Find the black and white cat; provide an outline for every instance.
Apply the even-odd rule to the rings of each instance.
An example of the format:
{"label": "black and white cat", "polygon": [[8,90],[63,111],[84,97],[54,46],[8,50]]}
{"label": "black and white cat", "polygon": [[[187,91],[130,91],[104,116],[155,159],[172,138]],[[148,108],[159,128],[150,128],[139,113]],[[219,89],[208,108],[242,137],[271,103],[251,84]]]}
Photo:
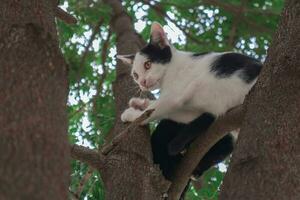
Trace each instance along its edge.
{"label": "black and white cat", "polygon": [[[168,179],[171,175],[174,167],[181,158],[180,152],[196,138],[198,134],[208,129],[216,118],[235,106],[242,104],[246,95],[253,86],[263,65],[257,60],[241,54],[229,52],[218,53],[214,52],[206,53],[195,53],[180,51],[176,49],[170,44],[162,27],[157,23],[153,23],[151,27],[151,34],[150,43],[134,55],[119,55],[116,57],[128,64],[132,65],[132,75],[135,81],[143,91],[151,91],[156,89],[160,89],[160,95],[158,99],[153,101],[146,99],[132,98],[129,103],[129,108],[125,110],[121,116],[122,121],[127,122],[131,122],[143,114],[147,109],[155,109],[150,117],[143,122],[144,125],[153,120],[161,120],[152,136],[152,145],[155,162],[160,164],[163,173]],[[211,166],[223,160],[233,149],[233,136],[227,135],[217,143],[207,154],[199,164],[194,174],[200,175]]]}

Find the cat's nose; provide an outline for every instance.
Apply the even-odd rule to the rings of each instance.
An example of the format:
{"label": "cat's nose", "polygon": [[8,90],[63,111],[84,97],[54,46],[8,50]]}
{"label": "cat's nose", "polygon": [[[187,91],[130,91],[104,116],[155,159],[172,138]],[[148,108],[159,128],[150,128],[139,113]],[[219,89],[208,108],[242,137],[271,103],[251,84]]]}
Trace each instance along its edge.
{"label": "cat's nose", "polygon": [[143,79],[140,83],[143,87],[147,87],[147,83],[146,79]]}

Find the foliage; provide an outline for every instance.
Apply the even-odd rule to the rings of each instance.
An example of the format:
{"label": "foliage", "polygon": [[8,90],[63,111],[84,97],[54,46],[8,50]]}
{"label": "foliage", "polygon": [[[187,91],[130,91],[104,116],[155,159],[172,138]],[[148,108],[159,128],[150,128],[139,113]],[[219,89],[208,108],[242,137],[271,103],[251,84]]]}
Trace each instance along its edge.
{"label": "foliage", "polygon": [[[189,0],[185,1],[175,0],[150,1],[146,0],[138,1],[124,0],[122,4],[132,18],[137,31],[146,41],[149,36],[149,26],[153,21],[157,21],[164,25],[172,41],[177,48],[194,52],[217,51],[239,51],[263,60],[279,19],[280,12],[283,5],[283,0],[240,0],[211,0]],[[100,1],[84,0],[80,1],[70,0],[61,1],[61,6],[78,19],[78,23],[74,25],[67,25],[60,21],[57,22],[61,48],[69,66],[69,80],[70,88],[68,105],[69,123],[69,134],[70,142],[84,145],[94,148],[100,148],[113,124],[115,118],[114,101],[112,87],[115,76],[115,66],[116,42],[115,37],[110,28],[111,9]],[[213,168],[204,175],[203,189],[198,190],[191,186],[186,199],[217,199],[218,189],[224,175],[218,168]],[[99,174],[94,172],[85,184],[79,199],[104,199],[104,188]],[[77,161],[72,161],[72,178],[70,190],[76,192],[80,182],[88,170],[87,166]]]}

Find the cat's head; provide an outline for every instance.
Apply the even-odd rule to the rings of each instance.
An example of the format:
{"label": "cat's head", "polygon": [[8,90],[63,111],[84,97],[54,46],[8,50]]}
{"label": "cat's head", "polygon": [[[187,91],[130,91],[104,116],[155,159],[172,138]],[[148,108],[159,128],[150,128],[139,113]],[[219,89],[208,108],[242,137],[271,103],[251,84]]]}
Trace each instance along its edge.
{"label": "cat's head", "polygon": [[150,42],[143,48],[135,54],[129,55],[118,55],[117,58],[122,60],[125,63],[132,66],[131,74],[136,83],[138,84],[141,90],[146,91],[151,91],[160,88],[162,80],[165,74],[167,68],[167,64],[171,61],[172,56],[171,47],[168,40],[165,32],[160,24],[156,22],[154,22],[151,27],[151,33]]}

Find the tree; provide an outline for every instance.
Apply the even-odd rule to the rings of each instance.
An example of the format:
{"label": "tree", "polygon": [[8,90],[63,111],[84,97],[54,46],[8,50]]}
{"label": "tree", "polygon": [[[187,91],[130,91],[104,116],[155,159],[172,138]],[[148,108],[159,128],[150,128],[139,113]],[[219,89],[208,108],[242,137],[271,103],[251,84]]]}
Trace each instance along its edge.
{"label": "tree", "polygon": [[60,52],[54,20],[55,11],[57,6],[57,1],[13,1],[5,0],[1,2],[0,11],[1,15],[0,20],[0,101],[0,175],[0,199],[67,199],[67,189],[69,182],[69,154],[67,135],[67,120],[66,111],[67,89],[67,75],[65,62]]}
{"label": "tree", "polygon": [[[202,5],[197,2],[190,1],[187,5],[181,5],[175,1],[171,1],[153,4],[148,1],[141,1],[143,2],[136,5],[141,7],[147,5],[150,7],[144,7],[152,18],[152,20],[157,20],[164,24],[165,23],[162,19],[166,19],[170,21],[180,30],[186,35],[186,43],[183,44],[186,46],[180,46],[183,48],[196,51],[199,49],[203,51],[207,49],[221,50],[232,49],[233,47],[239,49],[244,49],[245,53],[251,54],[258,57],[263,55],[257,52],[263,52],[265,47],[268,43],[267,41],[270,40],[270,32],[275,29],[276,21],[278,16],[274,10],[279,7],[280,9],[280,2],[273,2],[272,9],[267,10],[266,12],[262,12],[258,9],[256,4],[248,3],[245,0],[242,4],[226,3],[220,3],[220,1],[212,1],[213,7],[210,7],[211,2],[202,2],[203,9],[196,7],[195,12],[196,14],[198,12],[205,13],[215,8],[219,8],[217,12],[221,12],[220,17],[216,14],[215,18],[220,19],[225,15],[229,20],[230,23],[227,28],[222,26],[222,30],[228,30],[222,33],[223,38],[219,40],[217,38],[216,40],[212,39],[216,34],[218,27],[219,22],[210,24],[210,27],[215,27],[211,31],[197,27],[194,27],[188,23],[185,28],[185,23],[181,23],[180,19],[182,18],[186,18],[191,21],[194,21],[190,24],[195,24],[196,22],[191,19],[195,16],[192,10],[190,14],[185,12],[188,8],[193,8],[197,5]],[[134,12],[137,11],[129,7],[133,6],[132,1],[124,1],[122,9],[121,4],[119,1],[106,2],[112,7],[107,7],[103,8],[103,3],[100,10],[102,14],[99,21],[104,24],[108,24],[113,27],[112,31],[109,27],[106,27],[111,34],[111,31],[113,36],[116,31],[117,43],[117,50],[122,53],[128,53],[119,49],[126,43],[126,51],[129,47],[134,49],[140,46],[140,41],[134,32],[130,27],[133,27],[127,22],[131,20],[129,20],[127,15],[123,9],[127,8],[131,17],[135,19]],[[125,72],[120,73],[121,70],[124,70],[124,66],[118,65],[117,68],[117,86],[120,82],[126,87],[114,87],[114,92],[117,96],[121,94],[122,100],[121,102],[119,98],[116,98],[117,103],[116,110],[119,114],[125,108],[128,95],[128,91],[132,91],[130,87],[135,87],[131,85],[128,89],[126,82],[121,81],[127,80]],[[101,55],[101,58],[98,62],[102,63],[101,67],[105,68],[101,70],[105,73],[100,73],[101,78],[99,82],[102,90],[102,79],[112,72],[107,65],[109,65],[109,61],[110,57],[105,56]],[[92,157],[92,155],[97,158],[98,153],[94,152],[86,151],[89,153],[82,156],[78,156],[78,153],[82,153],[82,151],[78,151],[77,146],[74,146],[73,151],[73,157],[83,160],[87,157],[88,161],[92,166],[93,164],[92,160],[88,159]],[[103,97],[100,98],[96,94],[95,98],[100,102],[102,98],[102,102],[97,104],[99,107],[93,105],[83,104],[82,106],[86,108],[88,114],[90,107],[93,111],[97,110],[99,111],[94,113],[106,113],[107,108],[101,107],[101,110],[99,109],[103,100]],[[103,115],[102,116],[88,115],[91,122],[91,126],[95,125],[99,123],[99,121],[104,121],[105,119]],[[118,124],[120,119],[116,118],[117,122],[115,125],[122,127],[122,128],[118,130],[114,129],[108,130],[110,136],[123,131],[124,126]],[[123,29],[115,30],[119,26],[114,26],[118,20],[123,21],[122,25],[126,24],[127,32],[119,31]],[[83,188],[76,186],[76,180],[73,189],[77,195],[84,195],[86,191],[83,191]],[[132,141],[130,140],[125,141],[123,137],[122,143],[130,141],[130,145],[134,141],[136,141],[143,138],[142,137],[135,135],[135,131],[130,130],[132,131],[130,135],[134,135]],[[86,140],[91,141],[91,146],[95,146],[99,149],[99,145],[94,141],[96,140],[90,139],[90,134],[82,135]],[[175,11],[179,13],[175,18],[182,17],[177,21],[168,15],[168,11]],[[217,184],[212,181],[217,189],[220,182],[222,174],[217,170],[213,170],[219,173],[218,174],[213,176],[218,178]],[[136,190],[132,189],[130,194],[137,198],[141,194],[137,186]],[[95,52],[89,49],[89,45],[85,46],[89,55],[95,59],[97,59]],[[89,182],[86,187],[87,189],[94,183],[90,180],[94,177],[93,181],[97,182],[99,174],[98,174],[91,177]],[[107,127],[102,127],[98,126],[95,130],[84,131],[82,132],[100,131],[107,130]],[[149,153],[147,156],[143,150],[139,149],[139,155],[143,155],[144,157],[149,158]],[[100,42],[102,47],[106,47],[105,41],[109,40],[109,37],[103,37],[107,39]],[[253,41],[253,37],[255,42],[254,46],[257,45],[257,48],[254,47],[255,53],[251,48],[251,41]],[[149,31],[146,27],[141,34],[147,39],[147,35],[144,35]],[[104,170],[100,171],[104,181],[104,185],[106,185],[104,176],[106,176]],[[263,25],[258,21],[261,21],[268,15],[268,20],[263,20],[267,23]],[[114,177],[116,182],[123,181],[122,177]],[[97,5],[92,3],[85,7],[100,7]],[[196,32],[200,29],[202,29],[204,33],[200,37],[198,32]],[[88,76],[84,79],[90,81],[96,78]],[[129,183],[125,190],[133,187]],[[85,165],[82,169],[77,171],[86,171]],[[76,62],[73,62],[74,66],[73,70],[76,69]],[[245,38],[249,37],[249,42],[245,42]],[[90,84],[83,81],[83,86]],[[139,183],[143,183],[144,178],[141,178]],[[107,11],[111,8],[113,15]],[[121,147],[120,142],[116,142],[119,144],[114,146]],[[213,190],[210,190],[209,193],[217,193]],[[94,34],[92,34],[91,39],[95,39]],[[107,153],[107,151],[105,151],[106,156],[111,157]],[[80,184],[85,183],[85,181],[80,181],[79,180]],[[110,93],[112,90],[108,89],[107,93]],[[111,193],[110,187],[108,194],[109,196]],[[242,47],[246,44],[249,48]],[[81,180],[86,180],[87,175]],[[262,5],[264,5],[265,1],[261,1]],[[204,20],[201,24],[205,24],[206,20]],[[138,160],[141,158],[135,158],[132,160]],[[85,54],[82,55],[81,59],[83,59]],[[91,100],[91,102],[96,102],[96,100]],[[90,173],[87,173],[88,177],[90,177]],[[105,16],[114,16],[112,17],[102,17]],[[79,11],[85,11],[83,8]],[[124,187],[119,189],[123,191]],[[103,134],[99,137],[103,138]],[[130,39],[135,37],[135,40]],[[114,147],[109,146],[109,149]],[[80,8],[84,7],[82,4]],[[127,166],[129,169],[131,165]],[[209,175],[207,179],[211,178]],[[130,149],[134,152],[137,151]],[[145,18],[148,17],[145,14]],[[118,18],[124,18],[121,20]],[[83,65],[78,67],[84,67]],[[78,166],[78,163],[74,164]],[[217,198],[214,195],[213,198]],[[128,51],[129,54],[132,52]],[[108,21],[105,23],[106,19]],[[86,44],[91,44],[90,42]],[[82,107],[78,110],[80,111]],[[207,18],[202,16],[200,17]],[[89,64],[84,65],[88,66]],[[97,169],[97,166],[94,165]],[[77,113],[77,111],[73,111]],[[210,182],[209,180],[206,182]],[[213,24],[216,23],[217,25]],[[223,45],[228,44],[230,45]],[[119,68],[123,67],[122,69]]]}
{"label": "tree", "polygon": [[[69,1],[66,7],[81,19],[78,26],[68,27],[63,24],[59,24],[60,28],[61,42],[66,57],[71,67],[70,76],[71,91],[70,96],[72,101],[69,107],[71,140],[75,143],[84,143],[90,148],[103,149],[102,145],[107,134],[106,140],[111,140],[116,134],[123,133],[126,126],[120,123],[118,116],[126,106],[130,95],[139,93],[133,90],[134,86],[130,84],[129,70],[118,63],[117,68],[116,81],[113,87],[110,86],[115,75],[114,65],[115,61],[111,56],[113,51],[107,50],[116,47],[119,53],[132,53],[144,42],[133,29],[131,18],[135,21],[136,17],[135,13],[139,9],[147,13],[142,17],[147,21],[158,21],[163,24],[170,24],[185,35],[184,42],[176,43],[177,47],[188,50],[197,51],[217,50],[222,51],[234,48],[259,58],[264,58],[264,52],[270,40],[272,32],[275,28],[282,2],[273,0],[270,7],[269,1],[260,1],[252,4],[244,0],[242,4],[237,4],[233,2],[227,3],[221,3],[221,1],[190,1],[185,5],[180,5],[181,2],[169,1],[154,4],[149,1],[143,1],[134,5],[135,1],[124,1],[122,5],[119,1],[90,2],[80,3]],[[101,174],[104,184],[107,199],[117,199],[124,195],[133,195],[128,198],[140,198],[139,194],[148,194],[143,197],[153,199],[154,193],[161,192],[167,187],[165,182],[160,189],[155,192],[144,190],[151,177],[147,177],[152,169],[148,162],[151,157],[149,153],[148,135],[145,129],[143,134],[138,135],[139,131],[132,130],[134,124],[129,131],[130,139],[122,134],[122,139],[104,149],[104,156],[96,151],[91,151],[87,148],[79,147],[75,145],[72,150],[73,158],[89,163],[94,168],[89,170],[87,166],[78,162],[73,162],[74,173],[71,188],[77,198],[86,196],[97,199],[103,198],[104,188],[99,182]],[[206,182],[211,185],[197,192],[192,188],[188,198],[196,198],[195,195],[200,195],[204,198],[217,198],[217,190],[224,174],[217,169],[213,169],[205,176]],[[111,157],[116,158],[114,164],[116,175],[111,177],[112,172],[106,172],[107,162]],[[142,162],[141,166],[147,166],[144,171],[147,176],[143,178],[132,161]],[[137,171],[139,183],[128,182],[132,176],[132,169]],[[90,39],[82,43],[80,38],[86,38],[83,32],[91,30]],[[148,36],[149,28],[147,26],[140,34],[145,40]],[[73,44],[67,44],[75,31],[77,39],[72,38]],[[91,28],[83,26],[88,22],[95,25]],[[112,92],[114,92],[116,104],[111,101]],[[101,45],[99,53],[95,43]],[[83,44],[85,48],[77,48],[78,44]],[[139,140],[144,148],[135,144]],[[170,12],[178,14],[170,17]],[[89,97],[84,100],[84,94]],[[113,178],[113,183],[107,185]],[[158,170],[153,169],[155,175]],[[113,123],[114,116],[117,122]],[[228,23],[223,23],[224,19]],[[78,54],[78,50],[83,53]],[[121,175],[126,173],[126,177]]]}
{"label": "tree", "polygon": [[224,182],[224,187],[221,195],[221,199],[288,199],[300,199],[300,181],[299,177],[300,171],[300,146],[300,111],[300,61],[299,63],[300,50],[299,46],[300,38],[299,32],[300,26],[300,2],[295,0],[288,0],[286,3],[282,16],[281,22],[268,53],[264,68],[255,89],[247,99],[247,113],[241,131],[241,136]]}
{"label": "tree", "polygon": [[[142,46],[148,38],[150,22],[156,21],[180,33],[179,41],[175,39],[176,47],[191,51],[222,51],[234,49],[263,60],[277,23],[282,5],[282,0],[271,1],[267,0],[243,1],[239,2],[232,0],[224,2],[219,0],[204,1],[192,0],[183,3],[179,0],[167,1],[138,1],[124,0],[82,1],[64,0],[61,4],[78,19],[77,25],[67,25],[75,20],[57,7],[56,2],[41,1],[13,2],[6,1],[1,6],[2,12],[0,36],[1,65],[0,70],[0,96],[4,101],[0,111],[1,137],[1,150],[9,155],[14,155],[12,150],[17,149],[15,156],[11,156],[13,162],[7,162],[7,155],[1,155],[0,160],[8,164],[3,166],[1,185],[1,194],[5,198],[15,199],[29,197],[16,195],[31,195],[30,199],[66,199],[68,145],[65,138],[66,124],[64,112],[67,92],[66,88],[65,65],[59,53],[54,23],[54,14],[64,20],[57,22],[61,49],[69,66],[69,99],[67,105],[69,120],[69,139],[71,143],[71,152],[73,158],[70,191],[73,199],[104,199],[104,192],[107,199],[158,199],[169,190],[171,183],[164,180],[157,166],[153,166],[149,138],[149,127],[138,127],[138,122],[129,125],[121,123],[119,118],[120,114],[125,108],[130,97],[140,94],[129,75],[129,68],[115,61],[114,57],[116,52],[123,54],[134,52]],[[211,146],[220,135],[216,129],[227,130],[240,125],[246,107],[240,107],[220,119],[207,133],[211,138],[199,138],[187,154],[187,162],[193,160],[188,157],[200,158],[210,145],[202,149],[195,147],[207,140]],[[224,175],[217,167],[204,174],[204,181],[201,190],[191,186],[187,199],[217,199],[218,189]],[[190,169],[183,164],[184,173],[176,177],[171,187],[175,198],[185,185]],[[35,178],[28,181],[28,176],[34,174],[32,165],[22,165],[25,160],[36,159],[37,166],[42,168],[37,171]],[[234,198],[232,188],[224,186],[223,198]],[[246,136],[248,120],[250,127],[253,114],[249,112],[241,134]],[[35,135],[42,140],[44,145],[37,145],[33,152],[27,153],[33,144],[43,144],[35,141]],[[238,177],[231,169],[225,181],[232,185],[232,177]],[[253,140],[244,136],[238,145],[238,149],[242,149],[245,142]],[[240,158],[234,156],[233,167],[240,164]],[[247,108],[255,103],[255,98],[251,96]],[[16,176],[22,171],[24,176],[16,182]],[[46,180],[54,184],[48,184],[47,190],[43,187]],[[9,120],[19,123],[7,126]],[[241,190],[237,197],[244,195],[246,190]],[[292,14],[288,19],[296,19],[297,14]],[[25,95],[16,93],[21,88]],[[296,49],[298,36],[294,35]],[[294,12],[298,6],[295,0],[291,3],[295,3]],[[242,150],[236,154],[246,155]],[[15,70],[19,75],[14,80]],[[269,95],[260,98],[269,100]],[[263,85],[265,75],[259,83]],[[30,67],[32,74],[25,71]],[[16,144],[17,148],[12,148],[11,144]],[[286,57],[282,62],[291,59]],[[48,177],[43,174],[47,170]],[[292,8],[290,3],[287,10]],[[63,175],[52,176],[58,173]],[[41,107],[37,105],[50,105]],[[30,192],[29,187],[34,186]],[[292,81],[287,84],[297,83]],[[58,162],[53,162],[54,157]],[[15,137],[21,135],[25,137]]]}

